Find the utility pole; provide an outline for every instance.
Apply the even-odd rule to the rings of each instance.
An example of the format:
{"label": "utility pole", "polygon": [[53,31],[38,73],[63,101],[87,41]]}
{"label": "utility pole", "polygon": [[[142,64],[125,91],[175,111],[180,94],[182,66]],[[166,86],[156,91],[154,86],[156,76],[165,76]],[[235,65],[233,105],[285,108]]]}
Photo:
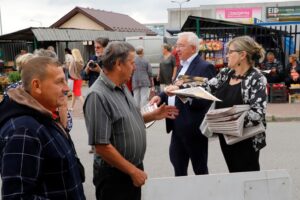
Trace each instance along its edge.
{"label": "utility pole", "polygon": [[171,0],[172,3],[176,3],[179,4],[179,29],[181,29],[181,16],[182,4],[190,1],[191,0],[187,0],[181,1]]}
{"label": "utility pole", "polygon": [[1,10],[1,6],[0,8],[0,34],[1,36],[3,32],[2,25],[2,21]]}

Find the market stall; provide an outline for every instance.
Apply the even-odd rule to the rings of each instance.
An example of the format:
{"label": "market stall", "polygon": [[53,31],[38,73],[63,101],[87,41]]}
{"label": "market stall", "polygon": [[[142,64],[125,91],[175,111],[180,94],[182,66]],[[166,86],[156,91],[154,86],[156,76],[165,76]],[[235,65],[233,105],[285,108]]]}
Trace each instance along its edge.
{"label": "market stall", "polygon": [[[226,49],[225,44],[232,38],[237,36],[248,35],[255,38],[256,41],[261,44],[267,51],[271,51],[276,52],[277,57],[282,63],[286,63],[287,52],[285,50],[285,38],[291,37],[290,33],[286,30],[282,29],[277,29],[250,24],[245,24],[221,20],[212,19],[194,16],[189,16],[182,27],[181,32],[188,31],[195,32],[202,40],[200,44],[200,51],[202,54],[203,58],[213,63],[218,68],[226,66]],[[176,32],[172,31],[171,34]]]}

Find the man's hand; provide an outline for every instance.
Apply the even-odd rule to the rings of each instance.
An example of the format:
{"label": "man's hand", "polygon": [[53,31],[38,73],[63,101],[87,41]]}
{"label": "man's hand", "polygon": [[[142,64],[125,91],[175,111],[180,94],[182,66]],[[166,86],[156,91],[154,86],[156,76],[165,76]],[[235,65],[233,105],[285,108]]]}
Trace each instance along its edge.
{"label": "man's hand", "polygon": [[156,120],[165,119],[163,118],[175,119],[177,115],[178,117],[179,111],[175,106],[171,106],[164,104],[163,104],[157,109],[152,112],[154,112],[153,114]]}
{"label": "man's hand", "polygon": [[95,67],[93,68],[89,66],[90,64],[90,63],[94,62],[93,60],[89,60],[85,68],[86,75],[87,73],[88,75],[90,71],[92,71],[100,73],[101,72],[101,68],[98,64],[98,63],[95,62],[94,64],[95,64]]}
{"label": "man's hand", "polygon": [[147,178],[147,174],[143,171],[138,168],[136,168],[129,174],[133,182],[134,186],[139,187],[140,187],[145,184],[145,182]]}
{"label": "man's hand", "polygon": [[91,68],[88,70],[100,73],[101,71],[101,69],[99,65],[97,64],[99,63],[95,63],[94,62],[95,66],[94,68]]}
{"label": "man's hand", "polygon": [[161,99],[159,96],[154,96],[154,98],[153,96],[149,102],[150,105],[152,105],[156,103],[158,105],[160,103]]}

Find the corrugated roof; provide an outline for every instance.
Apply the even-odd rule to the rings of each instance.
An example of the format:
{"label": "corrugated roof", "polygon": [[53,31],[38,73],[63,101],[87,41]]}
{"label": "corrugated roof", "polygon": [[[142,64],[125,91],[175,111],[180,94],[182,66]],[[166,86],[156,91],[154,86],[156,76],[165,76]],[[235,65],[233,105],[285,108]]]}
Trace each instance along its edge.
{"label": "corrugated roof", "polygon": [[59,27],[78,13],[80,13],[86,16],[107,30],[111,30],[123,32],[144,32],[148,35],[156,35],[156,33],[152,31],[142,24],[138,22],[129,16],[128,15],[101,10],[88,8],[76,7],[68,13],[52,25],[49,27],[55,28],[59,28]]}
{"label": "corrugated roof", "polygon": [[124,32],[110,31],[96,30],[74,29],[65,29],[45,28],[30,28],[22,30],[16,32],[0,36],[0,40],[31,40],[35,37],[37,41],[92,41],[99,37],[106,37],[110,39],[108,40],[115,41],[120,41],[125,39],[125,37],[132,36],[143,36],[147,34],[144,32]]}

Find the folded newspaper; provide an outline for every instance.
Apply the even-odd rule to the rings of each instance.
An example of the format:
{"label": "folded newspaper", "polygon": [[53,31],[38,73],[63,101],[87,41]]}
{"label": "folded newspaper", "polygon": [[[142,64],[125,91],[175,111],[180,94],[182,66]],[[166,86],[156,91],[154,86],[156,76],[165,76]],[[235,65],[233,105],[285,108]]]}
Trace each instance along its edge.
{"label": "folded newspaper", "polygon": [[[143,107],[141,109],[141,113],[143,114],[151,112],[157,109],[158,108],[156,103],[151,105],[149,103],[147,104]],[[150,121],[152,122],[145,123],[146,128],[148,128],[153,125],[155,121]]]}
{"label": "folded newspaper", "polygon": [[204,88],[200,87],[192,87],[190,88],[180,89],[171,91],[172,94],[188,97],[199,98],[206,99],[214,101],[222,101],[216,97],[205,90]]}
{"label": "folded newspaper", "polygon": [[208,78],[204,77],[195,76],[187,75],[182,75],[178,76],[177,82],[178,81],[180,81],[183,86],[186,87],[191,87],[202,86],[204,83],[208,81]]}
{"label": "folded newspaper", "polygon": [[257,134],[265,131],[265,128],[262,123],[256,126],[244,128],[244,120],[245,116],[250,108],[250,105],[234,105],[233,107],[218,109],[213,109],[209,110],[201,126],[203,134],[208,137],[212,137],[212,133],[216,133],[223,134],[225,139],[226,143],[230,145],[251,137]]}
{"label": "folded newspaper", "polygon": [[208,120],[209,119],[219,119],[223,117],[232,117],[232,115],[238,115],[242,112],[247,111],[251,108],[250,107],[248,104],[242,105],[235,105],[231,107],[218,109],[214,109],[210,110],[206,115]]}
{"label": "folded newspaper", "polygon": [[245,111],[243,112],[242,112],[238,118],[232,120],[213,122],[207,120],[207,124],[210,131],[215,133],[219,133],[226,134],[234,136],[242,136],[243,130],[244,121],[245,115],[248,113]]}
{"label": "folded newspaper", "polygon": [[230,145],[234,144],[243,140],[247,139],[256,135],[260,133],[265,132],[265,128],[263,124],[264,123],[259,123],[258,125],[249,127],[243,129],[243,132],[241,136],[239,137],[237,137],[229,135],[224,134],[224,137],[227,144]]}

